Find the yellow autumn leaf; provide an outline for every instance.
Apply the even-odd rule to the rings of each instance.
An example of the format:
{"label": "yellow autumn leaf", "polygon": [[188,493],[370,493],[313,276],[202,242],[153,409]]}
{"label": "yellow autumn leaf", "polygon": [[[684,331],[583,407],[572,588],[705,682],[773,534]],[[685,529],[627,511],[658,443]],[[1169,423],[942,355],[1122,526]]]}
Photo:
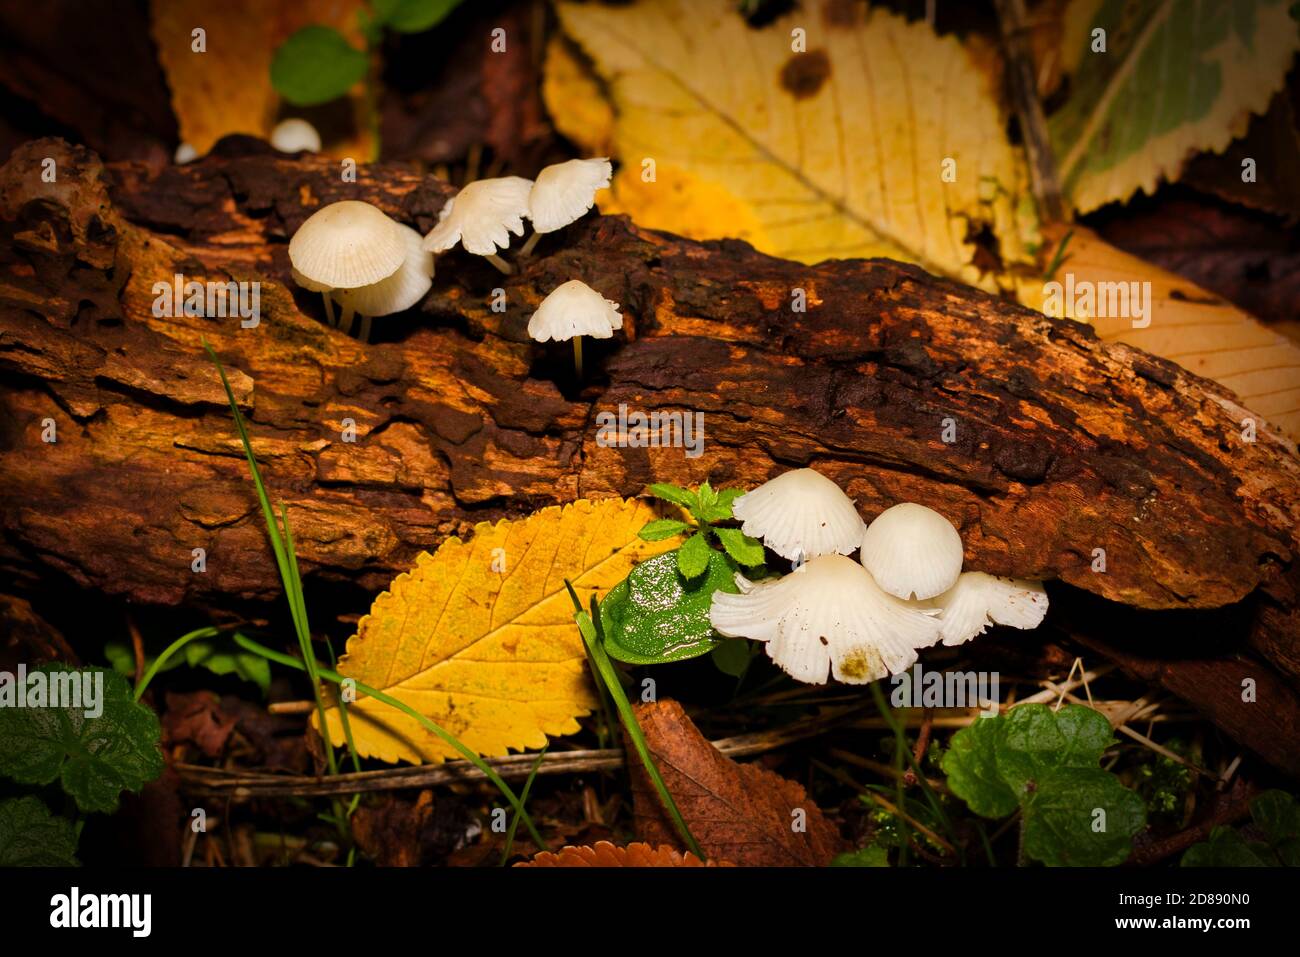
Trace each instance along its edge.
{"label": "yellow autumn leaf", "polygon": [[[573,620],[574,608],[564,583],[569,580],[585,606],[593,592],[604,594],[627,575],[635,563],[676,546],[675,540],[647,544],[636,537],[642,526],[657,516],[648,504],[635,500],[608,499],[547,508],[522,520],[478,524],[470,541],[448,540],[433,554],[421,553],[413,570],[397,577],[358,625],[337,670],[410,705],[482,755],[502,756],[512,749],[542,748],[549,736],[577,732],[577,719],[595,706],[582,639]],[[361,695],[347,710],[358,753],[386,761],[437,762],[457,755],[446,743],[394,708]],[[337,709],[326,713],[332,742],[345,740]]]}
{"label": "yellow autumn leaf", "polygon": [[[1300,346],[1213,293],[1112,246],[1086,228],[1056,226],[1045,231],[1049,249],[1055,249],[1067,231],[1071,233],[1063,258],[1050,283],[1023,283],[1017,292],[1023,304],[1046,313],[1088,322],[1103,340],[1120,341],[1173,361],[1192,372],[1219,382],[1236,393],[1248,410],[1293,438],[1300,438]],[[1149,303],[1139,316],[1133,302],[1146,299],[1143,283],[1149,283]]]}
{"label": "yellow autumn leaf", "polygon": [[[181,141],[194,147],[199,155],[207,153],[220,137],[237,132],[267,138],[279,117],[281,102],[270,81],[270,67],[276,48],[301,27],[317,23],[339,30],[354,47],[365,48],[356,17],[364,0],[227,0],[217,8],[208,0],[153,0],[150,6],[151,30],[168,83]],[[353,118],[348,134],[331,139],[331,130],[322,127],[323,151],[334,155],[369,156],[372,135],[364,117],[364,94],[359,88],[347,97]],[[196,51],[194,30],[202,30],[203,51]],[[287,115],[302,114],[291,109]]]}
{"label": "yellow autumn leaf", "polygon": [[[761,29],[750,28],[729,0],[660,0],[621,6],[561,2],[556,6],[565,34],[580,46],[609,90],[614,110],[613,153],[624,164],[600,209],[632,212],[641,223],[701,238],[734,237],[741,231],[763,252],[802,261],[888,255],[991,290],[1003,279],[975,263],[977,235],[992,233],[1005,268],[1028,262],[1036,231],[1022,159],[1006,139],[1004,118],[987,76],[955,37],[937,37],[928,25],[834,1],[787,15]],[[580,100],[553,83],[546,102],[560,128],[576,124]],[[805,30],[806,50],[796,53],[798,30]]]}
{"label": "yellow autumn leaf", "polygon": [[1140,189],[1152,194],[1162,178],[1174,180],[1197,151],[1219,152],[1245,131],[1252,113],[1264,113],[1274,92],[1281,88],[1300,43],[1300,33],[1288,9],[1294,0],[1234,0],[1230,3],[1173,0],[1074,0],[1066,9],[1062,51],[1072,90],[1066,102],[1050,117],[1049,127],[1062,181],[1076,208],[1083,214],[1112,201],[1124,201]]}

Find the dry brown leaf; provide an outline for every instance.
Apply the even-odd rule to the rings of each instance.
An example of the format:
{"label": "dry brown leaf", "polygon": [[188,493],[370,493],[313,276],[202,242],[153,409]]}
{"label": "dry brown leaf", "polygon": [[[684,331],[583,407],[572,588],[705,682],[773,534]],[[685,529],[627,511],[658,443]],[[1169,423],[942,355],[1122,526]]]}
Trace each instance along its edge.
{"label": "dry brown leaf", "polygon": [[[1045,228],[1046,249],[1056,250],[1068,228],[1073,230],[1063,260],[1053,278],[1063,284],[1070,274],[1076,287],[1081,283],[1151,282],[1149,324],[1136,329],[1128,316],[1066,315],[1089,323],[1103,340],[1120,341],[1175,362],[1194,373],[1219,382],[1236,393],[1248,411],[1273,426],[1293,438],[1300,436],[1300,347],[1225,300],[1172,273],[1160,269],[1109,244],[1083,226]],[[1022,285],[1019,296],[1024,304],[1043,312],[1046,301],[1045,283]]]}
{"label": "dry brown leaf", "polygon": [[651,846],[645,843],[632,843],[623,848],[606,841],[599,841],[595,845],[578,847],[567,846],[557,853],[541,852],[530,860],[518,863],[515,867],[677,867],[734,866],[727,862],[709,861],[707,865],[689,852],[680,852],[668,845]]}
{"label": "dry brown leaf", "polygon": [[[703,736],[676,701],[666,700],[637,706],[637,717],[652,755],[668,789],[697,842],[710,860],[727,860],[741,866],[823,866],[845,849],[842,837],[800,785],[754,764],[740,764],[722,755]],[[644,769],[629,746],[636,835],[649,843],[680,842],[676,831]]]}

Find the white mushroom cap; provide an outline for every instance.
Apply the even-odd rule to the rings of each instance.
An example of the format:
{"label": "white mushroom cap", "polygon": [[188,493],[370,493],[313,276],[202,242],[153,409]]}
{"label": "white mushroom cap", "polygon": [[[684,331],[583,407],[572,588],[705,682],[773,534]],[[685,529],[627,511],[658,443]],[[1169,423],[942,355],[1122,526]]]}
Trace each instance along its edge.
{"label": "white mushroom cap", "polygon": [[531,338],[539,342],[568,340],[580,335],[596,338],[611,338],[614,330],[622,328],[623,319],[618,303],[608,299],[576,278],[560,285],[543,300],[529,321],[527,329]]}
{"label": "white mushroom cap", "polygon": [[952,524],[940,513],[916,503],[900,503],[882,512],[867,528],[861,543],[861,562],[885,591],[900,598],[928,599],[943,593],[956,582],[962,567],[963,547],[960,535]]}
{"label": "white mushroom cap", "polygon": [[181,142],[176,149],[174,156],[174,162],[178,165],[188,164],[198,158],[198,153],[195,147],[187,142]]}
{"label": "white mushroom cap", "polygon": [[534,230],[538,233],[552,232],[577,220],[593,207],[596,192],[610,185],[612,167],[608,159],[602,158],[576,159],[548,166],[541,171],[531,189],[529,204]]}
{"label": "white mushroom cap", "polygon": [[291,273],[296,284],[312,292],[325,292],[333,288],[326,284],[315,282],[302,274],[295,268],[291,267]]}
{"label": "white mushroom cap", "polygon": [[922,609],[884,593],[860,564],[839,554],[816,557],[774,583],[755,585],[737,576],[743,594],[714,593],[710,610],[710,622],[720,634],[765,642],[769,657],[792,676],[807,683],[825,683],[829,671],[837,680],[861,685],[907,669],[917,660],[917,650],[938,641],[940,624],[933,611]]}
{"label": "white mushroom cap", "polygon": [[293,117],[284,119],[275,126],[271,132],[269,141],[273,148],[281,152],[292,153],[301,151],[319,152],[321,148],[321,138],[315,127],[305,119]]}
{"label": "white mushroom cap", "polygon": [[955,585],[935,599],[932,604],[940,608],[941,636],[944,645],[958,645],[984,632],[990,624],[999,624],[1024,629],[1035,629],[1047,614],[1048,600],[1043,584],[1037,581],[999,577],[980,572],[967,572],[960,575]]}
{"label": "white mushroom cap", "polygon": [[424,238],[424,249],[439,253],[451,248],[459,241],[468,252],[484,256],[496,254],[497,248],[507,248],[510,242],[509,232],[522,237],[524,230],[523,221],[529,214],[529,195],[533,181],[514,176],[479,180],[469,183],[443,206],[438,225]]}
{"label": "white mushroom cap", "polygon": [[736,499],[732,508],[733,516],[742,522],[742,531],[749,536],[762,539],[765,545],[787,560],[807,559],[830,554],[848,554],[860,547],[865,526],[853,502],[834,482],[812,469],[804,468],[785,472]]}
{"label": "white mushroom cap", "polygon": [[396,272],[375,284],[335,292],[334,296],[342,304],[365,316],[384,316],[409,309],[421,300],[431,287],[433,272],[433,254],[422,250],[422,236],[409,226],[398,224],[407,245],[407,258]]}
{"label": "white mushroom cap", "polygon": [[330,204],[317,211],[298,228],[289,244],[289,255],[293,268],[308,280],[332,289],[358,287],[373,284],[395,273],[407,257],[407,245],[400,226],[376,207],[364,202],[349,200]]}

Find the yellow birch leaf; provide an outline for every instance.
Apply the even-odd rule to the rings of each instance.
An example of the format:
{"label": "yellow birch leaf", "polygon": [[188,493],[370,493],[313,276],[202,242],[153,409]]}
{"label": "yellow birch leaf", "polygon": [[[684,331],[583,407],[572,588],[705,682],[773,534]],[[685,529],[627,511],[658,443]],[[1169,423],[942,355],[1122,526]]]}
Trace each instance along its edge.
{"label": "yellow birch leaf", "polygon": [[1300,42],[1300,33],[1288,9],[1293,0],[1233,0],[1229,3],[1186,0],[1076,0],[1067,7],[1062,51],[1072,76],[1070,97],[1048,120],[1062,181],[1077,210],[1083,214],[1112,201],[1125,201],[1139,189],[1152,194],[1162,178],[1175,180],[1196,151],[1220,152],[1236,137],[1245,133],[1251,113],[1264,113],[1274,92],[1282,86]]}
{"label": "yellow birch leaf", "polygon": [[[885,11],[832,2],[785,16],[761,29],[750,28],[729,0],[658,0],[623,6],[562,2],[556,5],[563,30],[587,55],[607,87],[615,113],[613,153],[624,165],[610,193],[600,199],[601,210],[630,210],[641,222],[703,238],[732,237],[743,226],[761,251],[807,263],[832,258],[890,256],[992,290],[1002,281],[995,264],[977,263],[975,237],[988,231],[996,238],[1004,269],[1028,262],[1036,233],[1022,159],[1007,141],[1004,118],[988,77],[955,37],[939,37],[923,22],[912,23]],[[547,102],[561,127],[574,117],[574,99],[552,96]],[[704,212],[681,199],[682,190],[700,191]],[[806,51],[794,52],[794,29],[806,29]],[[653,160],[655,179],[645,181],[646,160]]]}
{"label": "yellow birch leaf", "polygon": [[[1175,362],[1194,373],[1216,381],[1235,392],[1248,411],[1259,417],[1258,428],[1268,422],[1294,439],[1300,438],[1300,345],[1268,327],[1225,300],[1179,276],[1115,248],[1083,226],[1058,226],[1045,230],[1049,250],[1054,250],[1067,230],[1072,231],[1064,256],[1052,279],[1056,286],[1045,283],[1023,283],[1017,292],[1023,304],[1043,312],[1088,322],[1103,340],[1123,342]],[[1121,307],[1135,287],[1141,296],[1144,282],[1150,282],[1149,312],[1138,318],[1132,306]],[[1092,308],[1081,314],[1077,306],[1085,303],[1085,289],[1093,300]]]}
{"label": "yellow birch leaf", "polygon": [[[404,701],[484,756],[503,756],[511,749],[541,748],[549,736],[577,732],[577,720],[594,706],[583,642],[573,619],[574,607],[563,582],[568,578],[585,606],[594,592],[602,595],[628,575],[635,563],[676,546],[677,540],[649,543],[636,538],[640,529],[657,515],[649,504],[635,500],[608,499],[547,508],[521,520],[479,524],[470,540],[449,539],[432,554],[422,552],[412,570],[397,577],[360,622],[338,667],[340,673]],[[396,709],[360,695],[347,711],[358,753],[389,762],[438,762],[458,755],[450,746]],[[326,712],[332,742],[345,740],[337,709]]]}
{"label": "yellow birch leaf", "polygon": [[566,38],[558,34],[549,39],[543,73],[542,95],[558,131],[574,143],[587,156],[606,156],[611,152],[614,121],[613,110],[601,90],[597,79],[575,53]]}

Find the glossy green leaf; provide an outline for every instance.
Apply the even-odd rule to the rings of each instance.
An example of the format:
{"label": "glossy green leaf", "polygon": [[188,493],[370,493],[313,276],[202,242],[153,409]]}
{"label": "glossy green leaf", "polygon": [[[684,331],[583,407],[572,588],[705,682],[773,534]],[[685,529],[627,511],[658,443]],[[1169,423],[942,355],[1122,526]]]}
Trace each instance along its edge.
{"label": "glossy green leaf", "polygon": [[746,566],[755,566],[762,565],[765,560],[765,553],[762,544],[757,540],[743,534],[739,529],[725,528],[719,528],[715,530],[725,550],[738,564]]}
{"label": "glossy green leaf", "polygon": [[342,96],[366,75],[368,63],[366,54],[351,46],[343,35],[331,28],[318,25],[311,25],[302,28],[289,37],[276,52],[271,65],[272,86],[289,102],[298,106],[311,106],[331,101]]}
{"label": "glossy green leaf", "polygon": [[684,522],[673,519],[660,519],[647,523],[637,535],[643,540],[651,542],[663,540],[687,531],[691,526]]}
{"label": "glossy green leaf", "polygon": [[702,574],[709,565],[710,557],[714,550],[709,547],[706,535],[701,532],[697,532],[683,543],[676,553],[678,570],[688,579],[692,579]]}
{"label": "glossy green leaf", "polygon": [[1035,783],[1034,789],[1025,796],[1023,807],[1024,820],[1023,847],[1027,856],[1050,866],[1117,866],[1130,855],[1133,837],[1145,826],[1145,804],[1137,793],[1124,787],[1114,775],[1098,768],[1065,767],[1050,771]]}
{"label": "glossy green leaf", "polygon": [[79,865],[75,855],[78,837],[71,821],[53,814],[41,800],[32,795],[0,801],[0,867],[66,867]]}
{"label": "glossy green leaf", "polygon": [[[711,657],[716,667],[725,674],[738,679],[744,676],[752,662],[755,645],[747,640],[729,638],[720,641],[711,651]],[[735,588],[722,590],[734,592]]]}
{"label": "glossy green leaf", "polygon": [[606,650],[612,658],[633,664],[652,664],[683,660],[707,653],[721,642],[744,645],[748,642],[720,639],[713,630],[709,621],[709,607],[715,591],[735,593],[735,565],[725,554],[705,547],[706,573],[686,579],[679,573],[675,553],[664,553],[639,564],[624,581],[613,587],[600,604],[600,615]]}
{"label": "glossy green leaf", "polygon": [[941,766],[948,779],[948,788],[967,804],[973,812],[987,818],[1003,818],[1014,812],[1018,805],[1016,793],[1006,784],[998,773],[997,756],[1007,723],[999,717],[982,717],[956,733],[942,759]]}
{"label": "glossy green leaf", "polygon": [[[47,686],[54,675],[102,674],[98,715],[86,717],[89,702],[82,700],[79,707],[0,707],[0,773],[25,784],[48,784],[58,779],[83,811],[114,811],[122,789],[136,791],[158,776],[163,768],[163,757],[159,749],[160,725],[154,711],[134,701],[130,684],[118,672],[97,668],[75,669],[53,663],[36,668],[28,676],[30,686],[33,673],[44,673]],[[61,685],[71,680],[66,676],[56,680]]]}

